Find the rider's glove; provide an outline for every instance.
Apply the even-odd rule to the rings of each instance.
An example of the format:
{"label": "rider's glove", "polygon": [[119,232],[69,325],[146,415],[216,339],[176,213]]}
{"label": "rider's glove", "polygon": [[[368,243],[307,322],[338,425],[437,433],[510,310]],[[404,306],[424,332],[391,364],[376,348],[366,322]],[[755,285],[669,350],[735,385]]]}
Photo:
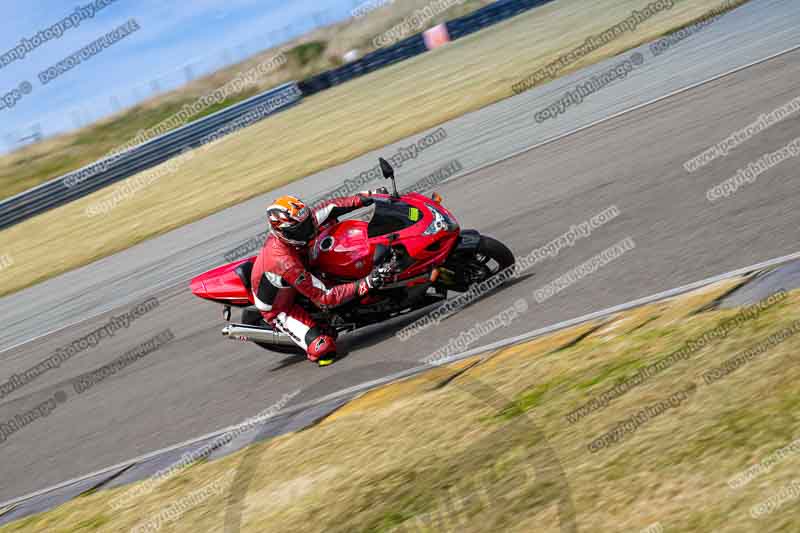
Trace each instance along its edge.
{"label": "rider's glove", "polygon": [[356,282],[356,291],[359,297],[364,297],[370,292],[382,286],[382,281],[374,276],[374,273],[370,273],[368,276]]}
{"label": "rider's glove", "polygon": [[364,296],[369,292],[373,290],[379,289],[392,280],[394,273],[392,269],[389,265],[383,265],[373,269],[371,273],[366,277],[358,282],[357,288],[360,296]]}
{"label": "rider's glove", "polygon": [[374,268],[370,275],[379,280],[380,286],[385,285],[394,281],[396,273],[395,266],[392,260]]}

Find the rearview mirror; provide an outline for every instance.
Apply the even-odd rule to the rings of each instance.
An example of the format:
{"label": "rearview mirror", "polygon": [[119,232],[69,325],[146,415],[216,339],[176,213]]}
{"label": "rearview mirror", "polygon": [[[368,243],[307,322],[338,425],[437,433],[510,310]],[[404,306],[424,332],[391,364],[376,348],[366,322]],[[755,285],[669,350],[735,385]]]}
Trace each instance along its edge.
{"label": "rearview mirror", "polygon": [[394,176],[394,172],[393,168],[390,163],[381,157],[379,160],[382,173],[385,179],[392,179]]}
{"label": "rearview mirror", "polygon": [[394,170],[392,166],[388,161],[381,157],[379,157],[380,166],[384,179],[392,179],[393,190],[392,197],[396,199],[401,198],[398,192],[394,175]]}

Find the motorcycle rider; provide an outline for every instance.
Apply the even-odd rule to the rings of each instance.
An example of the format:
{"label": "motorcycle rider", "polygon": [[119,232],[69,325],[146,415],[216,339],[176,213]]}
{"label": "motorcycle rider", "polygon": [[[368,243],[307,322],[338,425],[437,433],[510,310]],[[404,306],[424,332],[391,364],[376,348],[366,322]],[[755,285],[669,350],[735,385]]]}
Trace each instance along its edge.
{"label": "motorcycle rider", "polygon": [[309,244],[317,234],[320,227],[353,210],[372,205],[374,200],[370,197],[373,191],[367,191],[354,196],[337,199],[323,203],[313,210],[301,200],[293,196],[281,196],[267,210],[270,233],[253,266],[251,281],[255,304],[268,324],[291,337],[294,342],[306,351],[309,360],[323,366],[333,363],[336,356],[336,331],[327,324],[317,322],[294,300],[298,291],[320,309],[334,308],[357,298],[366,296],[369,292],[382,286],[392,275],[387,270],[377,267],[363,279],[330,287],[307,269]]}

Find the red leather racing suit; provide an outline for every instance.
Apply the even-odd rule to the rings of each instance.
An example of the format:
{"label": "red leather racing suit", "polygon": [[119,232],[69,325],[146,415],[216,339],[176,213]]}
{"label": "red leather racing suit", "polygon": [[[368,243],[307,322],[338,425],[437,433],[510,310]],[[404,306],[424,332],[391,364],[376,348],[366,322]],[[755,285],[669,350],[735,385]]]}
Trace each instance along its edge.
{"label": "red leather racing suit", "polygon": [[[305,310],[294,301],[298,292],[322,309],[337,307],[357,297],[366,295],[369,289],[365,281],[361,280],[329,287],[308,270],[308,247],[298,247],[286,243],[271,233],[268,237],[253,266],[251,282],[255,304],[268,324],[289,335],[296,344],[306,350],[309,360],[316,361],[321,357],[336,354],[335,334],[330,331],[326,324],[317,324]],[[346,213],[370,204],[371,200],[364,196],[352,196],[325,202],[311,211],[318,228]]]}

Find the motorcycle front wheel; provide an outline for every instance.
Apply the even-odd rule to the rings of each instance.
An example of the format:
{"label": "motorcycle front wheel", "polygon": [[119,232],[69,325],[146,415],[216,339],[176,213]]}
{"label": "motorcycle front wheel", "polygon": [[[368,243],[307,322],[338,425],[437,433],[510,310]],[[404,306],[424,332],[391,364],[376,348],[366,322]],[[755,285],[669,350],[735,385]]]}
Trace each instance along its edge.
{"label": "motorcycle front wheel", "polygon": [[488,236],[481,236],[477,247],[474,252],[469,255],[461,254],[446,263],[441,271],[441,280],[439,285],[447,289],[457,292],[465,292],[474,284],[483,282],[515,264],[515,257],[512,251],[500,241]]}

